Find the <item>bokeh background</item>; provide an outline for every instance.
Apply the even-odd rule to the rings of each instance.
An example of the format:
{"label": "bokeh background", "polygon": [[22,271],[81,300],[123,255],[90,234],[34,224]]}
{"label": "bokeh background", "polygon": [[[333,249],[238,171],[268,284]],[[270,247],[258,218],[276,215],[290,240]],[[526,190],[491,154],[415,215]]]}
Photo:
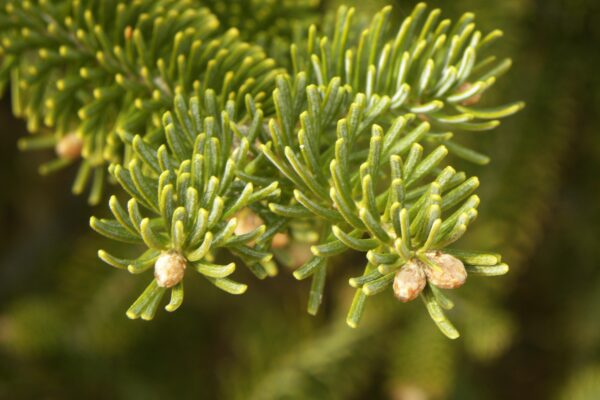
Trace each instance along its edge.
{"label": "bokeh background", "polygon": [[[508,276],[494,279],[473,278],[454,298],[458,306],[450,315],[463,335],[458,341],[449,341],[438,332],[420,302],[403,306],[388,295],[370,299],[362,327],[353,331],[343,323],[352,292],[344,282],[361,268],[358,253],[338,261],[330,276],[324,308],[316,319],[304,313],[308,285],[296,282],[286,270],[270,281],[252,283],[242,298],[227,295],[195,279],[187,283],[185,305],[175,314],[160,313],[152,323],[128,320],[123,313],[145,282],[111,269],[96,259],[96,250],[109,244],[88,228],[88,217],[95,211],[69,193],[73,170],[42,178],[37,173],[38,165],[53,155],[41,153],[21,154],[15,149],[18,138],[26,134],[23,122],[13,119],[8,98],[1,100],[0,111],[0,399],[379,399],[406,400],[445,399],[600,399],[600,118],[600,3],[596,0],[459,0],[430,2],[455,20],[464,11],[476,12],[480,30],[502,29],[505,33],[497,52],[512,57],[515,65],[490,94],[496,103],[523,99],[529,106],[491,133],[472,135],[477,147],[494,158],[489,167],[461,166],[482,179],[480,217],[462,246],[501,251],[512,269]],[[365,16],[390,2],[398,19],[410,13],[415,1],[352,1]],[[324,13],[340,1],[326,1],[320,6]]]}

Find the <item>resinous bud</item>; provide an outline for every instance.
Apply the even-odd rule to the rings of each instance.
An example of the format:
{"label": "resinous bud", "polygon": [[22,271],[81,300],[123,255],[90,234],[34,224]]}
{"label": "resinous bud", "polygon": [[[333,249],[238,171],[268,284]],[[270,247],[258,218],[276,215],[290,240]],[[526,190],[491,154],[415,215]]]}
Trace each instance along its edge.
{"label": "resinous bud", "polygon": [[454,289],[462,286],[465,282],[467,277],[467,273],[463,263],[455,257],[438,251],[426,253],[426,256],[435,264],[440,268],[425,267],[425,272],[430,283],[442,289]]}
{"label": "resinous bud", "polygon": [[244,208],[238,212],[234,215],[238,222],[234,231],[235,235],[240,236],[249,233],[263,225],[264,221],[260,217],[260,216],[253,211],[248,208]]}
{"label": "resinous bud", "polygon": [[408,302],[413,300],[419,296],[419,295],[425,287],[426,283],[426,276],[421,264],[418,260],[409,260],[396,274],[393,283],[393,290],[396,298],[402,302]]}
{"label": "resinous bud", "polygon": [[170,251],[168,252],[163,252],[156,261],[154,269],[154,275],[159,287],[170,288],[178,284],[183,278],[187,263],[186,259],[180,254],[176,252]]}
{"label": "resinous bud", "polygon": [[[463,100],[461,104],[465,106],[471,106],[477,104],[481,100],[482,94],[478,93],[474,95],[464,100]],[[466,82],[460,86],[458,91],[460,92],[464,92],[468,90],[472,87],[472,83]]]}
{"label": "resinous bud", "polygon": [[81,138],[75,133],[70,133],[60,138],[56,145],[55,150],[57,155],[62,159],[74,160],[80,157],[82,152],[83,142]]}

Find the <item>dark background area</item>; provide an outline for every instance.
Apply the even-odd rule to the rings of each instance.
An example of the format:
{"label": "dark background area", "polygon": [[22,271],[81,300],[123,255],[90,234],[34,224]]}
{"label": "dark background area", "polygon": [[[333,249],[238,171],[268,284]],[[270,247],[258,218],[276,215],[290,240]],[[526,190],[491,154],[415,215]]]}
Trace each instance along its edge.
{"label": "dark background area", "polygon": [[[479,28],[486,32],[498,27],[506,33],[496,52],[513,57],[514,67],[492,92],[494,103],[525,100],[528,107],[490,133],[472,133],[475,146],[493,157],[487,167],[458,164],[482,180],[480,216],[463,246],[501,251],[512,270],[508,276],[495,279],[475,279],[454,297],[458,310],[449,314],[464,335],[453,343],[439,334],[420,303],[401,305],[388,296],[379,296],[367,305],[367,318],[358,330],[347,329],[343,321],[352,293],[344,282],[361,267],[359,254],[338,260],[330,278],[324,310],[315,319],[304,312],[308,285],[296,282],[285,269],[274,279],[260,283],[242,272],[240,279],[251,282],[243,298],[228,296],[197,280],[186,284],[186,302],[175,314],[160,313],[152,323],[128,320],[124,313],[145,282],[102,265],[95,251],[110,244],[88,229],[88,216],[105,208],[92,209],[69,192],[74,170],[45,177],[38,176],[36,168],[52,154],[17,152],[16,140],[27,133],[23,122],[12,118],[9,98],[2,99],[0,112],[0,399],[126,398],[131,399],[205,398],[210,399],[522,399],[600,399],[600,123],[597,116],[600,111],[600,2],[593,0],[430,1],[454,20],[464,11],[476,12]],[[398,19],[409,13],[415,2],[397,1],[393,5]],[[371,13],[386,2],[356,2],[360,12]]]}

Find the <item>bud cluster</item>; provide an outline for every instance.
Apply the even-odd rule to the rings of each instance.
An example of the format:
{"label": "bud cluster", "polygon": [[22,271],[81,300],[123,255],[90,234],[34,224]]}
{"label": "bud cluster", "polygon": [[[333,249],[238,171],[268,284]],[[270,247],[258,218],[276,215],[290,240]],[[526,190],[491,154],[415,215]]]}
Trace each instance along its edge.
{"label": "bud cluster", "polygon": [[463,263],[455,257],[438,251],[425,253],[428,264],[418,258],[414,258],[410,260],[396,273],[393,284],[394,295],[402,302],[408,302],[414,300],[422,292],[426,285],[427,281],[434,286],[444,289],[454,289],[463,285],[467,277],[467,273]]}

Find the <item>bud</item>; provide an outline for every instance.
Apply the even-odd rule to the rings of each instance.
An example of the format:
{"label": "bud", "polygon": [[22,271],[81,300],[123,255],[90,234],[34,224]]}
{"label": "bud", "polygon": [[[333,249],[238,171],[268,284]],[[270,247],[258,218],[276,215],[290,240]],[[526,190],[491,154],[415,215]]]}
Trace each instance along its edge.
{"label": "bud", "polygon": [[[461,104],[465,106],[469,106],[477,104],[481,99],[482,95],[481,93],[478,93],[464,100],[463,100]],[[472,87],[471,83],[466,82],[459,87],[458,91],[462,93],[468,90]]]}
{"label": "bud", "polygon": [[293,241],[286,249],[286,252],[289,257],[289,266],[292,268],[299,268],[307,262],[314,256],[311,251],[311,247],[309,244],[300,242]]}
{"label": "bud", "polygon": [[424,288],[426,284],[426,277],[420,262],[417,260],[410,260],[396,273],[393,284],[393,290],[396,297],[403,302],[408,302],[417,298]]}
{"label": "bud", "polygon": [[[248,208],[244,208],[235,214],[235,218],[237,219],[237,224],[234,231],[235,235],[240,236],[249,233],[263,225],[264,223],[260,216]],[[249,243],[247,244],[251,245],[254,243]]]}
{"label": "bud", "polygon": [[178,284],[183,278],[187,263],[186,259],[180,254],[172,251],[170,252],[164,252],[160,255],[155,264],[154,275],[159,287],[170,288]]}
{"label": "bud", "polygon": [[133,29],[131,26],[127,26],[124,30],[124,37],[126,40],[130,40],[133,36]]}
{"label": "bud", "polygon": [[452,289],[457,288],[463,285],[467,276],[466,270],[463,263],[457,258],[439,251],[432,252],[429,252],[425,255],[440,268],[432,268],[428,266],[425,268],[425,272],[430,283],[442,289]]}
{"label": "bud", "polygon": [[75,133],[70,133],[60,138],[55,148],[56,154],[62,159],[72,160],[76,159],[81,156],[82,146],[83,148],[83,143],[80,137]]}
{"label": "bud", "polygon": [[278,249],[286,247],[289,244],[290,240],[289,236],[287,233],[283,233],[277,232],[273,237],[271,247],[275,249]]}

